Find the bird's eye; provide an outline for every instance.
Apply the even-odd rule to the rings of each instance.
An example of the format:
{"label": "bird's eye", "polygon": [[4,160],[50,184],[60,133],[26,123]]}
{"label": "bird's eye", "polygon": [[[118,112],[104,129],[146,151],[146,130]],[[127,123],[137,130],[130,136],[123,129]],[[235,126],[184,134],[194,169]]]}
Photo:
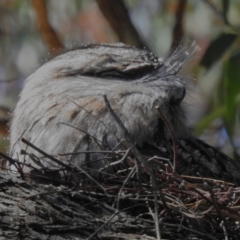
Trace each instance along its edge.
{"label": "bird's eye", "polygon": [[116,70],[110,70],[112,71],[108,71],[100,72],[98,75],[99,77],[109,79],[120,79],[124,78],[124,74]]}
{"label": "bird's eye", "polygon": [[109,69],[102,71],[88,71],[84,73],[82,73],[83,76],[87,76],[96,77],[104,79],[114,80],[133,81],[137,80],[152,72],[154,70],[154,66],[152,65],[145,65],[147,66],[142,66],[138,68],[136,68],[128,69],[127,71],[123,71],[115,68]]}

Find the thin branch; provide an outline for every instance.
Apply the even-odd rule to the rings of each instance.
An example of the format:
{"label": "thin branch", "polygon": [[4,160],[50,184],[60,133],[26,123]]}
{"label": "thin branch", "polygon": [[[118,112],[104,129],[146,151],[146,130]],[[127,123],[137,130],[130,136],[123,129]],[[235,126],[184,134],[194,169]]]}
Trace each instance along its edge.
{"label": "thin branch", "polygon": [[48,154],[31,143],[27,140],[23,138],[22,137],[22,142],[29,146],[30,147],[37,151],[44,156],[50,159],[61,166],[68,168],[70,168],[70,166],[66,164],[61,161],[60,161],[52,156]]}
{"label": "thin branch", "polygon": [[173,172],[177,171],[176,170],[177,164],[177,145],[176,140],[174,135],[173,130],[170,124],[167,120],[159,107],[157,107],[157,109],[162,119],[166,126],[169,131],[173,144],[174,161],[173,164]]}
{"label": "thin branch", "polygon": [[101,119],[101,118],[98,117],[92,114],[93,113],[89,111],[83,107],[78,104],[74,101],[70,99],[68,99],[68,100],[77,106],[82,110],[84,110],[88,115],[89,113],[89,116],[93,117],[96,121],[102,124],[109,132],[109,133],[113,133],[112,134],[116,139],[119,143],[120,142],[120,138],[119,140],[117,136],[112,130],[112,129],[107,126]]}
{"label": "thin branch", "polygon": [[172,213],[170,208],[168,206],[165,199],[164,195],[162,191],[162,186],[159,186],[158,191],[159,189],[160,197],[161,201],[162,199],[162,203],[169,215],[172,219],[173,221],[174,219],[174,217]]}
{"label": "thin branch", "polygon": [[47,7],[46,2],[45,0],[32,0],[31,2],[36,14],[36,18],[39,30],[40,33],[50,52],[55,55],[56,54],[60,52],[60,51],[64,49],[64,47],[59,38],[56,32],[52,27],[49,22],[48,15],[48,11]]}
{"label": "thin branch", "polygon": [[81,129],[71,125],[63,122],[60,122],[57,124],[61,125],[59,124],[65,125],[69,127],[73,128],[81,132],[82,132],[93,139],[100,149],[101,149],[103,148],[101,144],[103,144],[101,140],[97,139],[96,137]]}
{"label": "thin branch", "polygon": [[106,194],[106,189],[97,181],[89,174],[82,168],[79,166],[71,162],[68,163],[73,166],[77,169],[79,170],[91,180],[95,183],[102,189],[105,194]]}
{"label": "thin branch", "polygon": [[130,134],[116,114],[111,107],[106,95],[104,95],[104,100],[107,107],[110,113],[116,122],[122,130],[124,134],[125,139],[127,140],[134,155],[138,162],[139,160],[147,169],[150,176],[153,190],[154,196],[155,216],[154,221],[155,219],[155,227],[157,238],[159,240],[161,239],[159,225],[158,213],[158,209],[157,184],[155,175],[151,166],[150,167],[150,163],[145,159],[144,158],[135,146],[134,140]]}
{"label": "thin branch", "polygon": [[184,12],[187,4],[187,0],[179,0],[178,3],[175,19],[175,24],[173,30],[173,36],[172,47],[173,49],[176,44],[179,44],[183,38],[184,34],[183,28],[183,24]]}
{"label": "thin branch", "polygon": [[76,155],[84,154],[93,153],[103,153],[101,154],[106,153],[113,153],[115,154],[126,153],[125,149],[124,151],[118,151],[120,150],[114,151],[109,151],[105,150],[107,151],[83,151],[77,152],[67,153],[57,154],[60,156]]}
{"label": "thin branch", "polygon": [[119,213],[117,210],[114,214],[113,212],[113,215],[107,220],[109,221],[107,221],[101,226],[91,235],[85,240],[88,240],[92,239],[92,237],[93,237],[105,226],[113,219],[115,215]]}
{"label": "thin branch", "polygon": [[96,0],[97,3],[99,8],[106,19],[118,37],[121,42],[134,46],[141,48],[147,47],[146,43],[142,40],[136,29],[133,24],[129,16],[128,11],[123,1],[121,0],[114,1],[110,0]]}
{"label": "thin branch", "polygon": [[136,165],[137,167],[136,163],[135,165],[131,170],[127,177],[125,179],[118,193],[117,202],[117,209],[119,212],[119,206],[120,202],[121,194],[123,190],[123,189],[127,183],[128,181],[132,176],[136,170]]}
{"label": "thin branch", "polygon": [[[104,166],[100,169],[98,170],[101,171],[105,169],[105,168],[114,166],[119,164],[123,162],[128,156],[130,152],[130,148],[126,151],[125,152],[125,153],[123,157],[121,159],[107,164],[107,167],[106,165]],[[111,151],[110,153],[112,153]]]}
{"label": "thin branch", "polygon": [[19,161],[17,161],[1,152],[0,151],[0,156],[1,156],[5,159],[11,163],[9,164],[13,164],[17,170],[19,174],[20,174],[22,179],[25,180],[25,178],[24,174],[22,170],[22,168],[18,162]]}

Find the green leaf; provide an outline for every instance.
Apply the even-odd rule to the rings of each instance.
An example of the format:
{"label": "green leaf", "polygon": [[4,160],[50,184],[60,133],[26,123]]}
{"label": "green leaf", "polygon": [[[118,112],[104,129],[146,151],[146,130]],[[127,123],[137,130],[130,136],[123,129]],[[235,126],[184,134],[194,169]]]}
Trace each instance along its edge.
{"label": "green leaf", "polygon": [[225,114],[225,106],[223,106],[216,108],[216,109],[201,119],[196,125],[195,130],[195,134],[200,135],[214,120],[218,118],[222,118]]}
{"label": "green leaf", "polygon": [[[224,97],[224,102],[226,107],[225,118],[224,116],[225,123],[230,135],[234,133],[235,128],[237,107],[239,107],[239,103],[238,101],[240,90],[240,53],[238,49],[234,48],[235,54],[229,58],[229,60],[225,62],[224,67],[223,79],[223,83],[224,89],[222,89]],[[238,50],[238,53],[236,53],[237,50]]]}
{"label": "green leaf", "polygon": [[230,33],[232,34],[221,34],[218,38],[211,42],[211,43],[207,49],[200,63],[200,64],[208,69],[213,65],[213,63],[220,59],[225,52],[234,42],[237,38],[237,36],[238,35]]}

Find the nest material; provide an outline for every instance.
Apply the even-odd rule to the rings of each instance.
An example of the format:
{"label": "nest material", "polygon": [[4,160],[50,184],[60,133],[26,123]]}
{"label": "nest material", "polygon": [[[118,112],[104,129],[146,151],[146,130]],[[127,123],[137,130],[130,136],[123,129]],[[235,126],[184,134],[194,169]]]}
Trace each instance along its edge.
{"label": "nest material", "polygon": [[[178,146],[174,139],[172,129],[162,116],[172,136],[172,144],[167,143],[157,148],[148,144],[141,149],[136,147],[131,137],[123,125],[121,127],[125,135],[127,150],[117,151],[102,151],[103,156],[107,159],[112,158],[106,166],[98,170],[99,174],[92,174],[92,170],[82,166],[77,166],[70,162],[63,162],[39,149],[31,143],[23,139],[24,143],[42,154],[55,164],[58,164],[59,168],[35,169],[29,164],[22,163],[3,154],[0,154],[18,169],[19,177],[14,176],[4,172],[0,173],[1,198],[0,239],[144,239],[210,239],[214,240],[240,239],[239,223],[240,219],[240,187],[236,187],[239,183],[240,166],[223,154],[201,143],[196,147],[195,142],[180,140]],[[120,126],[122,124],[114,114],[106,98],[106,105]],[[29,175],[23,172],[24,164],[33,169]],[[30,156],[39,167],[43,166],[40,159]],[[94,154],[94,152],[80,152],[79,154]],[[30,178],[35,181],[24,181]],[[23,150],[21,154],[29,154]]]}
{"label": "nest material", "polygon": [[[0,174],[1,198],[1,226],[0,239],[142,239],[180,239],[240,239],[240,231],[239,227],[240,217],[240,188],[229,182],[208,178],[179,174],[175,172],[170,160],[158,156],[150,157],[139,153],[137,149],[114,152],[115,160],[111,162],[100,171],[106,173],[96,178],[90,175],[87,170],[69,163],[62,166],[58,169],[42,169],[41,176],[32,174],[31,179],[37,177],[39,181],[48,180],[47,185],[34,182],[26,182],[20,178],[3,173]],[[21,164],[16,161],[5,156],[10,161],[18,167],[20,175],[25,179],[30,176],[23,173]],[[64,172],[61,184],[58,179],[48,178],[52,173]],[[77,182],[73,177],[81,173],[84,180]],[[53,156],[51,161],[57,161]],[[105,156],[111,154],[106,151]],[[29,145],[34,146],[26,141]]]}

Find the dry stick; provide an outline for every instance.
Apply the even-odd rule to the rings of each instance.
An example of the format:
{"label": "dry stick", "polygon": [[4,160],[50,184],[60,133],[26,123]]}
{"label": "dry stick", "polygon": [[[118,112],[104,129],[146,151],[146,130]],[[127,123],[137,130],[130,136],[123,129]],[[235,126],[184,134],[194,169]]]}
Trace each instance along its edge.
{"label": "dry stick", "polygon": [[163,171],[159,172],[164,175],[169,178],[170,178],[175,181],[179,184],[181,184],[183,181],[183,179],[179,178],[179,177],[176,173],[175,175],[167,173]]}
{"label": "dry stick", "polygon": [[210,178],[198,177],[194,176],[180,175],[180,177],[184,178],[195,179],[199,180],[210,181],[217,184],[222,184],[228,186],[234,186],[235,184],[221,180],[214,179]]}
{"label": "dry stick", "polygon": [[113,212],[113,214],[109,219],[108,221],[107,221],[98,228],[93,234],[89,236],[86,240],[90,240],[91,238],[95,236],[96,232],[97,233],[104,227],[113,219],[115,215],[119,213],[117,210],[114,214]]}
{"label": "dry stick", "polygon": [[[192,233],[197,234],[204,237],[208,237],[206,238],[208,239],[216,240],[216,238],[211,235],[209,235],[209,233],[200,232],[196,230],[186,227],[182,225],[181,227],[180,225],[181,229],[182,229],[186,230]],[[174,227],[179,228],[179,225],[175,224],[167,223],[163,223],[163,225],[165,225],[167,227]]]}
{"label": "dry stick", "polygon": [[70,99],[68,99],[69,101],[73,103],[81,109],[83,110],[88,114],[99,122],[115,137],[118,142],[120,142],[120,140],[114,132],[102,121],[99,117],[95,116],[89,111],[87,110],[83,107],[79,105],[74,101]]}
{"label": "dry stick", "polygon": [[91,180],[95,183],[102,189],[105,194],[106,194],[106,189],[92,177],[91,176],[90,174],[89,174],[83,169],[79,166],[78,166],[71,162],[68,163],[78,169]]}
{"label": "dry stick", "polygon": [[125,139],[127,140],[134,155],[137,160],[141,162],[144,166],[146,166],[148,171],[151,178],[153,189],[154,195],[155,215],[155,227],[157,238],[159,240],[161,239],[159,225],[158,212],[158,208],[157,189],[157,185],[155,176],[149,162],[142,157],[140,153],[135,146],[134,141],[132,137],[121,121],[111,107],[106,95],[103,95],[105,103],[108,109],[108,110],[112,116],[123,132],[124,134]]}
{"label": "dry stick", "polygon": [[173,166],[171,162],[170,163],[170,159],[165,158],[161,157],[159,157],[156,155],[148,159],[149,162],[156,159],[160,160],[165,161],[169,164],[172,169],[173,169]]}
{"label": "dry stick", "polygon": [[[217,209],[215,210],[218,210],[218,206],[214,204],[216,203],[212,201],[203,195],[201,192],[194,188],[192,188],[192,190],[198,193],[204,200],[212,205],[215,205],[213,206]],[[224,205],[219,203],[218,205],[222,206],[220,207],[223,208],[229,212],[234,214],[238,216],[239,217],[240,217],[240,213],[239,215],[238,212],[235,211],[228,207],[224,206]],[[212,195],[211,197],[215,202],[215,198],[212,198]],[[211,192],[210,193],[211,195]]]}
{"label": "dry stick", "polygon": [[[0,152],[0,156],[4,157],[5,159],[9,161],[13,164],[15,163],[26,166],[33,169],[34,170],[40,170],[34,167],[30,164],[24,163],[26,162],[21,162],[18,160],[16,160]],[[15,167],[17,168],[16,165]]]}
{"label": "dry stick", "polygon": [[[70,99],[67,99],[81,109],[83,110],[92,117],[102,124],[103,124],[103,125],[116,139],[119,143],[120,145],[121,143],[121,141],[105,123],[99,118],[95,116],[90,112],[83,107],[78,104],[74,101]],[[88,136],[92,137],[99,147],[101,150],[101,147],[97,141],[99,141],[102,145],[102,141],[101,141],[97,139],[92,135],[91,135],[85,131],[80,129],[73,126],[73,128],[77,129],[85,133],[86,134],[88,134]],[[113,151],[115,150],[113,148],[112,151],[103,151],[100,153],[112,153],[117,154]],[[71,155],[78,155],[78,153],[72,153]],[[72,126],[67,124],[62,123],[60,123],[68,126]],[[60,156],[64,156],[64,154],[59,154]],[[88,152],[92,153],[89,151],[88,151]],[[81,152],[79,153],[80,155],[81,153]]]}
{"label": "dry stick", "polygon": [[[227,223],[225,219],[222,215],[221,210],[220,210],[217,202],[216,201],[214,194],[212,190],[209,190],[209,192],[211,196],[212,201],[218,214],[222,220],[224,225],[222,225],[226,227],[227,225]],[[225,236],[226,238],[226,233]]]}
{"label": "dry stick", "polygon": [[184,219],[184,215],[183,214],[180,222],[179,227],[177,231],[180,232],[180,229],[183,224],[182,224]]}
{"label": "dry stick", "polygon": [[[49,177],[41,175],[36,174],[24,173],[23,172],[24,178],[21,174],[17,168],[17,171],[11,170],[12,173],[19,173],[21,176],[23,180],[25,180],[25,176],[32,177],[47,179],[49,179]],[[24,163],[14,159],[11,160],[13,161],[20,165],[23,165],[38,171],[41,171],[41,169],[34,168],[31,164]],[[55,183],[56,182],[62,183],[62,180],[58,180],[54,179]],[[65,181],[63,182],[67,184],[71,183],[72,185],[72,182],[70,182]],[[5,170],[10,170],[7,168],[0,168],[0,169]],[[0,151],[0,155],[2,155],[1,153]]]}
{"label": "dry stick", "polygon": [[131,177],[133,174],[135,170],[136,172],[136,165],[135,165],[130,172],[127,177],[124,181],[121,188],[118,193],[117,202],[117,209],[119,212],[119,206],[121,194],[123,190],[123,189],[128,181]]}
{"label": "dry stick", "polygon": [[58,193],[70,193],[74,190],[70,190],[66,189],[68,190],[60,190],[46,191],[35,194],[28,196],[20,196],[23,198],[29,200],[27,199],[31,199],[42,196],[47,195]]}
{"label": "dry stick", "polygon": [[148,208],[149,213],[152,217],[154,220],[155,217],[149,204],[149,199],[147,199],[146,202],[146,204]]}
{"label": "dry stick", "polygon": [[39,158],[33,154],[31,154],[26,151],[22,149],[21,148],[20,155],[25,155],[29,156],[29,157],[33,163],[34,163],[39,166],[39,167],[44,168],[44,166],[41,162]]}
{"label": "dry stick", "polygon": [[[115,149],[118,148],[119,145],[123,143],[124,139],[121,140],[121,141],[117,143],[117,145],[112,148],[111,153],[110,151],[108,152],[116,155],[120,153],[118,152],[125,152],[124,156],[121,159],[114,162],[109,163],[109,162],[102,168],[98,170],[101,171],[108,168],[108,167],[116,165],[120,163],[121,162],[122,162],[127,158],[129,154],[131,149],[130,148],[126,151],[117,151],[116,153]],[[114,157],[110,157],[111,159]],[[105,155],[108,156],[110,155]],[[105,158],[107,158],[106,156]]]}
{"label": "dry stick", "polygon": [[[60,124],[68,126],[80,131],[84,133],[93,139],[101,150],[102,148],[102,146],[101,147],[100,143],[102,144],[102,141],[101,141],[94,136],[83,130],[74,126],[68,124],[66,123],[61,122],[57,123]],[[69,153],[65,154],[57,154],[61,156],[68,155],[75,155],[74,153],[70,154]],[[113,150],[111,151],[107,151],[111,153],[115,153]],[[73,102],[73,103],[77,104],[74,102]],[[104,152],[103,150],[102,152]]]}
{"label": "dry stick", "polygon": [[69,165],[66,164],[62,162],[50,155],[40,149],[28,141],[26,139],[22,138],[22,142],[26,144],[27,145],[40,153],[44,156],[50,159],[56,163],[67,168],[68,169],[70,168]]}
{"label": "dry stick", "polygon": [[[28,196],[22,196],[22,198],[29,199],[35,198],[39,196],[50,195],[48,194],[63,193],[72,193],[73,191],[77,191],[78,189],[78,187],[74,187],[74,188],[69,190],[69,189],[56,190],[50,191],[46,191],[35,194]],[[85,196],[88,200],[93,201],[93,199],[89,197]]]}
{"label": "dry stick", "polygon": [[127,158],[129,154],[131,149],[130,148],[126,151],[125,152],[125,153],[123,157],[119,160],[112,162],[111,163],[106,165],[98,170],[101,171],[108,167],[114,166],[122,162]]}
{"label": "dry stick", "polygon": [[159,107],[156,107],[156,108],[158,111],[162,119],[166,126],[169,131],[173,144],[174,161],[173,164],[173,172],[177,171],[176,170],[177,160],[177,146],[176,142],[172,128],[170,124],[167,120]]}
{"label": "dry stick", "polygon": [[102,148],[103,147],[99,144],[101,143],[102,144],[102,141],[96,138],[92,135],[85,131],[81,129],[71,125],[63,122],[59,122],[58,124],[60,124],[68,126],[73,128],[79,131],[84,133],[88,136],[92,138],[96,143],[101,150]]}
{"label": "dry stick", "polygon": [[161,186],[157,189],[159,189],[160,197],[162,201],[162,203],[170,217],[173,219],[171,220],[174,220],[174,216],[172,215],[171,210],[168,206],[163,193],[162,190],[162,186]]}
{"label": "dry stick", "polygon": [[20,162],[16,160],[15,160],[1,152],[0,151],[0,156],[1,156],[15,166],[21,176],[23,180],[25,179],[24,174],[19,164]]}
{"label": "dry stick", "polygon": [[[113,151],[82,151],[78,152],[75,152],[69,153],[57,154],[60,156],[75,155],[85,154],[90,153],[113,153]],[[115,154],[126,153],[126,151],[124,150],[122,151],[114,151]]]}
{"label": "dry stick", "polygon": [[224,222],[223,220],[220,224],[220,227],[224,228],[223,229],[224,234],[225,236],[225,240],[228,240],[229,239],[228,236],[227,232],[226,227],[224,224]]}

